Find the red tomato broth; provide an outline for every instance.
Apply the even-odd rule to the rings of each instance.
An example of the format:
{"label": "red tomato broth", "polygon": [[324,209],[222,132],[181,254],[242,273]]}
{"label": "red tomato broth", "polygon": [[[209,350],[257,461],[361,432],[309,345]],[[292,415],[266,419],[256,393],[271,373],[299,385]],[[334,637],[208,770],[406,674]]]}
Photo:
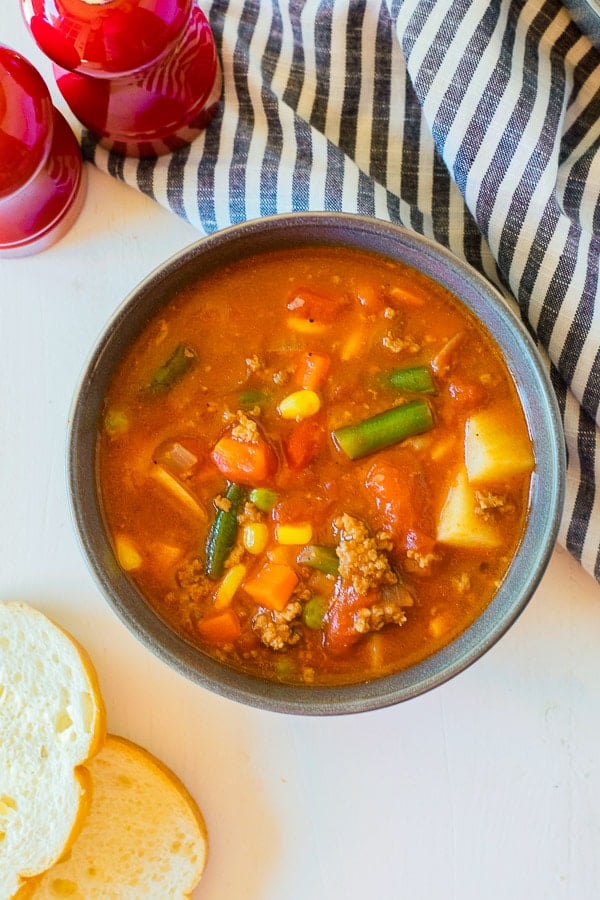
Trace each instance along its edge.
{"label": "red tomato broth", "polygon": [[[98,439],[98,478],[106,522],[117,548],[122,535],[135,547],[138,556],[121,561],[144,596],[171,627],[200,650],[232,666],[271,680],[323,684],[361,682],[400,670],[428,657],[464,631],[490,603],[521,539],[527,517],[532,466],[483,485],[483,507],[476,514],[496,535],[494,547],[459,546],[436,540],[436,527],[455,472],[464,466],[465,422],[481,409],[495,409],[502,429],[531,446],[517,391],[495,342],[468,310],[442,286],[415,270],[368,253],[337,248],[307,248],[261,254],[212,274],[177,294],[146,328],[120,362],[106,396],[105,417]],[[264,612],[240,584],[225,607],[239,619],[239,638],[228,643],[211,642],[202,636],[237,631],[197,624],[216,615],[215,598],[221,580],[207,583],[203,576],[207,536],[215,515],[214,498],[224,495],[228,482],[211,457],[217,442],[245,420],[237,417],[242,394],[256,401],[243,411],[272,449],[277,465],[256,481],[278,495],[273,509],[262,513],[251,506],[252,518],[268,525],[268,547],[257,556],[242,547],[240,526],[231,565],[242,564],[250,583],[266,560],[291,567],[299,578],[292,599],[302,609],[312,596],[325,597],[330,609],[321,629],[306,627],[300,614],[286,625],[296,642],[276,649],[263,643],[255,621]],[[273,535],[276,524],[312,524],[311,544],[334,547],[340,535],[333,521],[345,513],[365,524],[371,535],[388,530],[394,546],[383,552],[399,584],[364,592],[366,608],[377,598],[411,595],[412,605],[404,606],[405,623],[387,623],[379,630],[344,637],[336,647],[332,622],[339,621],[340,579],[296,562],[301,546],[278,544]],[[426,365],[432,372],[436,390],[425,396],[434,416],[432,429],[356,460],[349,460],[333,439],[333,431],[419,396],[388,387],[383,376],[392,368]],[[277,407],[296,390],[299,361],[310,352],[328,357],[327,369],[317,391],[321,408],[299,421],[283,418]],[[193,365],[171,385],[154,393],[147,389],[156,371],[180,344],[194,349]],[[175,442],[193,448],[198,462],[185,472],[164,477],[158,449]],[[335,317],[319,313],[319,298],[335,307]],[[307,317],[297,299],[304,291],[309,300]],[[350,607],[341,619],[353,622]],[[395,494],[394,483],[406,489]]]}

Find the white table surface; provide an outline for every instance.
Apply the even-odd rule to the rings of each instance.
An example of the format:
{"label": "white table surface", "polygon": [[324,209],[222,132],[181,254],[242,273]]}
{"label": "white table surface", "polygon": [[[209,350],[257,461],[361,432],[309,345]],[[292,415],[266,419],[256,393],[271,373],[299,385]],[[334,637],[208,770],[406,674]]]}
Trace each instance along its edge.
{"label": "white table surface", "polygon": [[[65,479],[66,431],[70,404],[82,367],[105,322],[130,289],[165,258],[199,237],[193,228],[133,190],[87,166],[89,185],[83,212],[69,234],[53,248],[23,260],[0,260],[0,332],[2,339],[0,402],[0,600],[27,600],[59,621],[86,646],[96,665],[107,707],[109,728],[149,748],[180,776],[203,809],[210,835],[210,859],[194,900],[439,900],[561,900],[586,900],[600,896],[600,587],[559,547],[528,609],[498,645],[458,678],[418,699],[373,713],[335,718],[304,718],[264,712],[223,699],[174,674],[131,636],[106,604],[81,554],[71,518]],[[26,55],[46,77],[58,107],[70,117],[53,83],[48,61],[39,53],[23,24],[17,0],[3,3],[1,41]]]}

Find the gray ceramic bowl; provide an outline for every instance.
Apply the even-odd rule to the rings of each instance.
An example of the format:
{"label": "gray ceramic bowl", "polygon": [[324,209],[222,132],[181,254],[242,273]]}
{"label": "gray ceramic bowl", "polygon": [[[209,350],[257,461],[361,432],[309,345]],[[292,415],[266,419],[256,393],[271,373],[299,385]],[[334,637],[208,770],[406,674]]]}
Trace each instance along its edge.
{"label": "gray ceramic bowl", "polygon": [[[557,403],[544,367],[529,336],[493,288],[477,274],[434,243],[385,222],[347,214],[301,213],[260,219],[226,229],[198,241],[159,267],[128,296],[107,326],[88,362],[75,398],[70,421],[68,469],[71,500],[82,547],[102,591],[116,613],[137,638],[166,663],[196,683],[228,698],[261,708],[288,713],[323,715],[353,713],[391,705],[415,697],[447,681],[478,659],[505,633],[527,604],[544,573],[555,543],[562,506],[565,466],[564,445]],[[528,529],[497,595],[480,618],[450,646],[404,672],[365,683],[338,687],[293,686],[262,681],[220,665],[182,640],[160,619],[117,565],[106,531],[95,483],[95,445],[103,397],[115,363],[135,336],[172,293],[191,281],[242,256],[266,249],[315,244],[339,244],[378,252],[416,267],[449,288],[484,322],[502,349],[515,378],[534,441],[537,464]]]}

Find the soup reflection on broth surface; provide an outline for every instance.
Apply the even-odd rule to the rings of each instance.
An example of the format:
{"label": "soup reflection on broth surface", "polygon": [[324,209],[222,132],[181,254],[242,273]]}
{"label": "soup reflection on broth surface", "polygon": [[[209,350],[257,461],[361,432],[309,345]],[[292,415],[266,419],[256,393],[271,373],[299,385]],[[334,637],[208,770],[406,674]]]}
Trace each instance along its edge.
{"label": "soup reflection on broth surface", "polygon": [[492,600],[524,532],[535,463],[530,437],[515,386],[495,342],[475,318],[448,290],[414,269],[360,250],[317,247],[274,251],[243,259],[183,289],[161,309],[121,360],[107,392],[98,441],[97,472],[104,515],[118,561],[162,619],[198,649],[236,668],[276,681],[323,684],[360,682],[396,672],[428,657],[469,627]]}

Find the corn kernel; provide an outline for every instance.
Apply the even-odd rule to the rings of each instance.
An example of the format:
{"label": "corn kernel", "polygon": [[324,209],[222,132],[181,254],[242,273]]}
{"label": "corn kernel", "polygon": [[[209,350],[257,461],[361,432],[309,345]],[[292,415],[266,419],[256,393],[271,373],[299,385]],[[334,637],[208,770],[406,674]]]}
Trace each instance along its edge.
{"label": "corn kernel", "polygon": [[275,537],[278,543],[286,545],[301,545],[309,543],[312,539],[313,530],[310,523],[298,523],[292,524],[278,525],[275,530]]}
{"label": "corn kernel", "polygon": [[269,534],[268,526],[265,523],[255,522],[245,526],[242,533],[242,539],[244,548],[253,555],[259,555],[264,551],[267,545]]}
{"label": "corn kernel", "polygon": [[115,548],[118,561],[122,569],[126,571],[132,571],[141,567],[142,563],[142,557],[129,538],[123,535],[120,535],[115,538]]}
{"label": "corn kernel", "polygon": [[246,567],[242,564],[237,564],[227,570],[215,593],[214,606],[217,609],[222,609],[230,605],[235,594],[245,578],[246,572]]}
{"label": "corn kernel", "polygon": [[308,389],[303,389],[291,393],[281,400],[278,406],[278,410],[281,416],[285,419],[300,421],[313,415],[319,411],[321,404],[320,399],[317,393]]}
{"label": "corn kernel", "polygon": [[298,333],[316,335],[326,333],[329,327],[327,324],[310,319],[299,317],[289,317],[287,321],[287,326]]}

